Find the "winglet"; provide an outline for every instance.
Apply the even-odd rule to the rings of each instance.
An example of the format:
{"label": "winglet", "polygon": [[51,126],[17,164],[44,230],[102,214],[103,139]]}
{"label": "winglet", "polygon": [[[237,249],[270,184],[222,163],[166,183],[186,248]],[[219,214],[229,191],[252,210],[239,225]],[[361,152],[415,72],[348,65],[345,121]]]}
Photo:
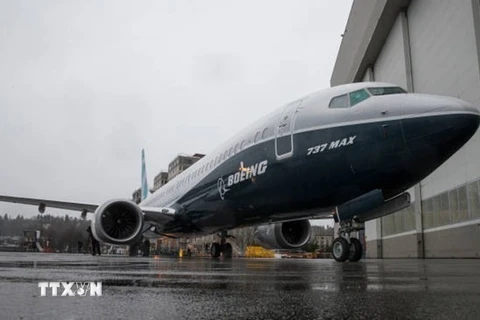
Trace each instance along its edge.
{"label": "winglet", "polygon": [[142,173],[141,180],[141,199],[143,200],[148,197],[149,192],[146,174],[145,156],[145,152],[143,148],[142,151],[142,170],[141,175]]}

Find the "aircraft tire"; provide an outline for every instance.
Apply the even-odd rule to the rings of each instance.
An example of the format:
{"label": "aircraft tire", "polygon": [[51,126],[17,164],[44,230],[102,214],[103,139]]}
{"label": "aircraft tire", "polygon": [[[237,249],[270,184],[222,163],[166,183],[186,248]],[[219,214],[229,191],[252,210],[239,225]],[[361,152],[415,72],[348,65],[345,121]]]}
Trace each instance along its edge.
{"label": "aircraft tire", "polygon": [[230,243],[226,243],[225,242],[224,247],[222,251],[224,259],[225,258],[231,259],[232,258],[233,250],[232,245]]}
{"label": "aircraft tire", "polygon": [[350,238],[350,243],[349,250],[348,261],[352,262],[356,262],[360,260],[362,258],[363,252],[362,246],[360,241],[356,238]]}
{"label": "aircraft tire", "polygon": [[212,243],[211,248],[211,254],[212,258],[218,258],[220,256],[221,252],[221,247],[219,243],[215,242],[216,243]]}
{"label": "aircraft tire", "polygon": [[350,246],[348,242],[345,238],[341,237],[338,237],[333,241],[332,246],[332,255],[335,260],[339,262],[343,262],[347,260],[349,256],[350,248],[349,249]]}

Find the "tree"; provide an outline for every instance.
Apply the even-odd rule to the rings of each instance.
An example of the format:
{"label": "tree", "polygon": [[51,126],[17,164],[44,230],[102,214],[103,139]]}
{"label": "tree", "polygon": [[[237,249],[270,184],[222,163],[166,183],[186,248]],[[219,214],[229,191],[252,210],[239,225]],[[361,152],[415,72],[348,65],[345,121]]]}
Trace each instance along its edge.
{"label": "tree", "polygon": [[[0,219],[0,234],[8,236],[23,236],[25,231],[31,231],[38,230],[41,222],[43,228],[41,228],[41,241],[46,241],[46,239],[51,239],[52,245],[52,249],[63,252],[67,244],[70,249],[75,248],[78,241],[85,242],[87,235],[85,231],[89,223],[88,221],[79,220],[75,220],[71,218],[61,217],[57,217],[45,215],[42,222],[38,220],[39,216],[28,218],[21,216],[19,216],[14,219]],[[42,246],[46,243],[42,242]]]}
{"label": "tree", "polygon": [[319,249],[319,245],[315,242],[311,243],[308,243],[303,249],[308,252],[314,252]]}

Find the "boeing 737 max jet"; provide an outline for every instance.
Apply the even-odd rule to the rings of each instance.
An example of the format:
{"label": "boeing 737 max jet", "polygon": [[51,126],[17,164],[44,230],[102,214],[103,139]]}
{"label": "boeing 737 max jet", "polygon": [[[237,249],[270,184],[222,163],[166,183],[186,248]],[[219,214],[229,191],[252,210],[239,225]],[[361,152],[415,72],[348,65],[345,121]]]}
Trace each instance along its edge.
{"label": "boeing 737 max jet", "polygon": [[[121,199],[110,200],[100,205],[4,196],[0,196],[0,201],[37,205],[41,211],[51,207],[96,213],[91,222],[94,235],[98,240],[113,244],[131,244],[147,233],[175,237],[216,233],[221,233],[221,242],[212,244],[212,257],[231,257],[232,247],[226,241],[228,229],[257,224],[257,236],[264,244],[281,248],[300,248],[310,239],[310,218],[332,218],[340,224],[339,233],[333,244],[333,256],[338,261],[358,261],[362,255],[360,240],[350,236],[351,232],[362,229],[364,222],[401,210],[410,204],[410,195],[405,191],[430,174],[465,144],[474,134],[479,126],[480,116],[478,110],[467,102],[454,98],[431,95],[407,93],[399,87],[388,83],[367,82],[343,85],[322,90],[285,105],[247,127],[145,199],[138,205],[129,200]],[[145,177],[141,187],[146,191]]]}

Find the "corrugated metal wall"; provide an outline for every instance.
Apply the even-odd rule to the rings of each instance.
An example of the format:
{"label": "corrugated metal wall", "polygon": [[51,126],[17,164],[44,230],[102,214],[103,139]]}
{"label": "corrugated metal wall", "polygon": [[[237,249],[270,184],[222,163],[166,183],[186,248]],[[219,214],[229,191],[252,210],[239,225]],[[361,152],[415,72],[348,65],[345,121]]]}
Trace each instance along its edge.
{"label": "corrugated metal wall", "polygon": [[[375,80],[395,83],[407,88],[408,69],[405,40],[410,46],[413,86],[415,92],[440,94],[458,97],[480,107],[480,77],[478,51],[475,31],[474,12],[472,8],[472,0],[417,0],[412,2],[408,9],[406,19],[407,24],[403,25],[400,13],[373,67],[373,75]],[[421,228],[425,229],[424,246],[426,257],[475,256],[480,255],[480,228],[471,228],[480,218],[480,186],[478,180],[480,176],[480,134],[478,134],[461,150],[425,180],[421,182],[422,206]],[[383,238],[383,252],[385,257],[402,257],[415,256],[414,252],[419,250],[415,240],[416,228],[415,211],[413,206],[408,209],[382,219],[381,224],[378,220],[366,224],[367,241]],[[410,241],[401,241],[396,235],[402,236]],[[404,31],[409,31],[406,39]],[[401,28],[408,24],[408,29]],[[366,74],[363,79],[370,79]]]}

